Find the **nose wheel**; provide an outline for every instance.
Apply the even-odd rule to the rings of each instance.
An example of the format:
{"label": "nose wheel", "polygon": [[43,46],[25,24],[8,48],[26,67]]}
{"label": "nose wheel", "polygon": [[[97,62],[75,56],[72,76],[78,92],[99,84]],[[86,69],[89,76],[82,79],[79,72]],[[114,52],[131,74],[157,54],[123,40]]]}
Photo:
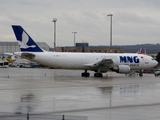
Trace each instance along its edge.
{"label": "nose wheel", "polygon": [[143,75],[143,74],[142,70],[140,70],[139,75],[141,78]]}

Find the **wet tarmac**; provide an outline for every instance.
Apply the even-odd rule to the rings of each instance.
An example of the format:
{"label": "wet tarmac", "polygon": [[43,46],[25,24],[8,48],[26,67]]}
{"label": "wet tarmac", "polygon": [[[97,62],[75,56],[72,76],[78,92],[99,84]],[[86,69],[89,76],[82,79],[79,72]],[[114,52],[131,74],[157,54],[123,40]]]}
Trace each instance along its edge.
{"label": "wet tarmac", "polygon": [[146,74],[142,77],[135,75],[131,76],[127,76],[123,74],[119,74],[112,72],[108,72],[107,75],[105,73],[103,78],[94,78],[94,72],[90,72],[92,77],[84,78],[80,76],[83,71],[79,70],[62,70],[50,69],[16,68],[0,68],[0,115],[9,114],[9,113],[16,114],[26,113],[28,112],[32,114],[68,115],[79,116],[87,116],[89,120],[141,120],[151,120],[149,119],[160,120],[160,77],[156,77],[152,74]]}

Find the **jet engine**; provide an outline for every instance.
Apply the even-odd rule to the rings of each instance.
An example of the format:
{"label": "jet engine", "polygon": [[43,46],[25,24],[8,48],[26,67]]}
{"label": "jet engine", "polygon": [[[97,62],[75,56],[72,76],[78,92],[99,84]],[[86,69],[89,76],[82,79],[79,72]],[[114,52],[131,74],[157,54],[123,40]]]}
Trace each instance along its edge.
{"label": "jet engine", "polygon": [[118,73],[129,73],[130,71],[130,66],[126,65],[120,65],[116,66],[110,69],[113,71],[116,71]]}

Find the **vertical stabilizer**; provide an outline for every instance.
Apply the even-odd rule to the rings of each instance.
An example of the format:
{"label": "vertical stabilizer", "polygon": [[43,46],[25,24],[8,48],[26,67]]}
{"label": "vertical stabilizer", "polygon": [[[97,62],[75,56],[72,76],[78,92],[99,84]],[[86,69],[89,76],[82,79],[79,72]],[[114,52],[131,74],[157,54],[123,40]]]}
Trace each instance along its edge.
{"label": "vertical stabilizer", "polygon": [[24,52],[43,52],[43,49],[38,46],[34,41],[27,33],[21,26],[17,25],[12,25],[13,30],[15,34],[17,40],[21,51]]}

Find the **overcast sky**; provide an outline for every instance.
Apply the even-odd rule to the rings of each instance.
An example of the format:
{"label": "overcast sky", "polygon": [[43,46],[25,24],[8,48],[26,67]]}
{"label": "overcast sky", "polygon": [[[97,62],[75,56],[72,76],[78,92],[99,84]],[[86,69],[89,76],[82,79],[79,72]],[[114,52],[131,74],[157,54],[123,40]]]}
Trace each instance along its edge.
{"label": "overcast sky", "polygon": [[21,25],[29,34],[36,42],[45,42],[53,48],[53,24],[52,19],[57,18],[56,28],[57,26],[56,34],[57,46],[72,46],[74,43],[74,36],[72,32],[76,31],[76,42],[87,42],[91,45],[110,45],[110,17],[107,17],[108,14],[113,14],[112,22],[113,32],[113,45],[129,45],[151,43],[155,44],[160,42],[160,0],[0,0],[0,41],[16,41],[11,25],[15,24],[17,25]]}

